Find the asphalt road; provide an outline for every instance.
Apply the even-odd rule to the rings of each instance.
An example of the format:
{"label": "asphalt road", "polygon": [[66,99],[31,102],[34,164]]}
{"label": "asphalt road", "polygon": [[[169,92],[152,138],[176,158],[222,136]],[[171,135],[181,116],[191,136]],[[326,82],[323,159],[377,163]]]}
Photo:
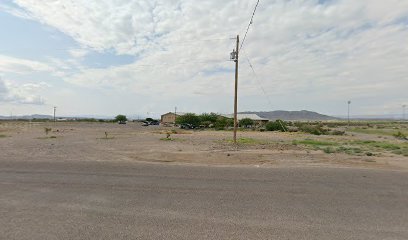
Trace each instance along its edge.
{"label": "asphalt road", "polygon": [[408,174],[404,172],[372,170],[332,169],[324,168],[283,168],[271,169],[259,168],[174,166],[124,163],[119,164],[96,162],[54,163],[50,161],[41,163],[0,161],[0,239],[16,239],[175,239],[382,239],[408,239]]}

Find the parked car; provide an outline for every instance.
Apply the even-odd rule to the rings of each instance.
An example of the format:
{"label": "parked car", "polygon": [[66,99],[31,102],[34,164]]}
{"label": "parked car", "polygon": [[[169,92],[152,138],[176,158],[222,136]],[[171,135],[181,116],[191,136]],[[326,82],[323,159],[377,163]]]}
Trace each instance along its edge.
{"label": "parked car", "polygon": [[128,122],[124,121],[118,121],[118,124],[126,124]]}
{"label": "parked car", "polygon": [[158,125],[161,123],[158,121],[154,121],[150,122],[150,125]]}
{"label": "parked car", "polygon": [[194,125],[190,124],[181,124],[179,128],[184,129],[194,129],[195,128]]}
{"label": "parked car", "polygon": [[142,126],[149,126],[149,123],[148,122],[144,122],[143,121]]}

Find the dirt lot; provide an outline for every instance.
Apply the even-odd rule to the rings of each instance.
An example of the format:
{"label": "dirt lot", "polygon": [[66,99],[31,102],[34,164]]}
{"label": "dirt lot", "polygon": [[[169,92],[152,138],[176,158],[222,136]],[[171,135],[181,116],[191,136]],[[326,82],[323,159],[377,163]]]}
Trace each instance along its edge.
{"label": "dirt lot", "polygon": [[[42,161],[46,160],[59,161],[136,161],[175,164],[246,165],[252,165],[256,167],[317,166],[375,168],[394,169],[408,171],[408,158],[405,153],[408,149],[408,144],[406,140],[398,140],[391,136],[377,136],[372,134],[351,132],[343,136],[317,136],[301,133],[255,132],[256,131],[239,132],[239,146],[234,146],[231,141],[232,132],[226,131],[189,131],[166,127],[150,126],[145,128],[138,123],[130,123],[123,125],[108,123],[44,123],[12,122],[0,122],[0,161]],[[51,129],[46,135],[45,127]],[[168,139],[166,132],[171,133]]]}

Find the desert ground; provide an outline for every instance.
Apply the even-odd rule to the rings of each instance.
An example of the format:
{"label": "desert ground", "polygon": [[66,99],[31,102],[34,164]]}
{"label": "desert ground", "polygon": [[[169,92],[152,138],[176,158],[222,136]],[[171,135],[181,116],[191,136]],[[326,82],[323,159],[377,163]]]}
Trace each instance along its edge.
{"label": "desert ground", "polygon": [[389,134],[382,135],[369,133],[365,131],[348,131],[342,136],[335,136],[331,135],[319,136],[303,133],[244,131],[238,131],[238,145],[232,144],[232,131],[196,130],[183,130],[172,127],[151,126],[145,127],[136,121],[123,125],[113,123],[51,122],[40,123],[20,122],[0,122],[0,159],[12,161],[35,161],[51,160],[56,162],[63,161],[77,161],[142,162],[176,164],[223,165],[233,166],[248,165],[256,167],[287,167],[306,166],[315,167],[328,166],[333,167],[376,168],[408,171],[408,142],[402,139],[398,139]]}
{"label": "desert ground", "polygon": [[334,135],[318,136],[302,133],[291,133],[240,131],[238,145],[231,144],[232,131],[184,130],[168,127],[152,126],[144,127],[139,123],[130,123],[123,125],[112,123],[74,123],[62,122],[52,123],[0,122],[0,239],[10,240],[79,239],[274,239],[390,239],[406,240],[408,235],[408,171],[407,143],[393,136],[394,128],[351,129],[343,136]]}

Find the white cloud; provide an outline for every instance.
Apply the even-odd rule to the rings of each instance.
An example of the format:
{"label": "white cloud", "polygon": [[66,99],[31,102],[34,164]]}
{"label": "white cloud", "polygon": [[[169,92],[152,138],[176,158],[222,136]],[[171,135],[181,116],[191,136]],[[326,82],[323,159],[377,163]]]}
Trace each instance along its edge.
{"label": "white cloud", "polygon": [[33,20],[27,11],[13,7],[10,6],[3,3],[0,3],[0,12],[6,12],[17,17],[25,19]]}
{"label": "white cloud", "polygon": [[89,52],[88,50],[84,49],[71,49],[69,52],[72,57],[77,58],[82,58],[86,56]]}
{"label": "white cloud", "polygon": [[49,72],[53,71],[53,68],[46,64],[38,61],[36,61],[24,59],[12,57],[0,54],[0,72],[8,72],[20,74],[27,74],[35,72],[43,72],[41,71]]}
{"label": "white cloud", "polygon": [[[408,49],[406,43],[408,32],[406,17],[408,13],[408,1],[337,0],[319,4],[319,0],[261,1],[245,45],[245,54],[251,59],[259,79],[256,81],[242,53],[240,75],[240,96],[246,97],[263,98],[259,84],[273,97],[284,98],[293,105],[305,108],[304,104],[314,105],[320,99],[318,108],[327,112],[331,111],[328,101],[337,102],[350,98],[362,98],[374,105],[387,107],[393,100],[387,98],[391,95],[402,101],[406,96],[408,69],[405,65],[408,60]],[[137,62],[103,69],[93,69],[64,60],[59,62],[59,66],[65,65],[66,69],[59,67],[57,74],[70,83],[81,86],[154,95],[161,101],[174,99],[179,96],[185,96],[191,99],[186,105],[193,106],[200,98],[232,94],[233,73],[226,70],[233,70],[233,64],[226,61],[234,43],[230,38],[240,32],[242,37],[256,1],[225,1],[211,0],[198,2],[190,0],[116,0],[62,1],[14,0],[20,7],[26,9],[28,15],[43,23],[54,27],[70,36],[86,49],[105,51],[113,50],[118,54],[129,54],[137,56]],[[87,50],[71,50],[70,54],[76,59],[87,55]],[[4,67],[0,61],[0,67],[11,69],[10,63]],[[221,39],[225,40],[200,41],[204,39]],[[229,111],[222,107],[214,111]]]}
{"label": "white cloud", "polygon": [[0,102],[5,102],[23,104],[44,105],[45,101],[38,93],[42,90],[46,88],[50,87],[50,85],[44,82],[37,83],[33,83],[19,84],[9,81],[5,81],[0,78]]}

